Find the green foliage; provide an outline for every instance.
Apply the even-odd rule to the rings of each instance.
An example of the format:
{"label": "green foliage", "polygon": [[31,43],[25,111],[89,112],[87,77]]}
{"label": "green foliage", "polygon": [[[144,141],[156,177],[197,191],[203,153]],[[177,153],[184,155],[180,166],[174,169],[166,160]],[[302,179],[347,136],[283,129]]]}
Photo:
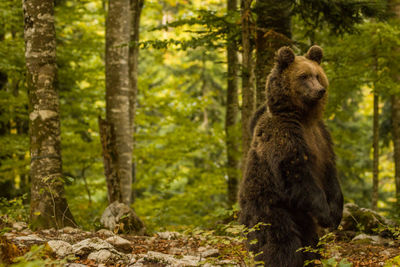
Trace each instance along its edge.
{"label": "green foliage", "polygon": [[0,198],[0,218],[6,222],[18,222],[22,221],[24,222],[28,222],[29,212],[29,207],[25,204],[24,203],[27,197],[26,193],[25,195],[9,200],[5,198]]}
{"label": "green foliage", "polygon": [[350,263],[344,258],[339,261],[337,259],[333,258],[329,258],[329,256],[328,252],[326,248],[328,244],[332,244],[335,240],[335,237],[333,233],[328,233],[320,238],[316,248],[311,247],[309,246],[298,249],[297,251],[314,253],[318,255],[321,255],[322,259],[320,260],[308,260],[304,262],[304,266],[313,266],[313,264],[320,264],[325,267],[349,267],[354,266]]}
{"label": "green foliage", "polygon": [[25,267],[48,266],[64,266],[68,262],[67,259],[59,260],[55,260],[49,257],[49,256],[52,252],[51,248],[46,244],[44,245],[34,245],[29,249],[31,250],[22,256],[15,259],[14,260],[15,263],[10,266],[19,267]]}
{"label": "green foliage", "polygon": [[384,267],[388,267],[399,266],[400,264],[400,256],[397,256],[391,259],[386,262],[385,263]]}

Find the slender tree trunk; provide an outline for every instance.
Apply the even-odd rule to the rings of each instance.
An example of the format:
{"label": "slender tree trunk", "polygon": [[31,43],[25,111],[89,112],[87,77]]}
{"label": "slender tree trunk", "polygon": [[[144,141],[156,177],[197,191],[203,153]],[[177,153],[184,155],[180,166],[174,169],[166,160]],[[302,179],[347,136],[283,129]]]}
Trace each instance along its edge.
{"label": "slender tree trunk", "polygon": [[[131,126],[132,136],[135,132],[135,121],[136,105],[138,89],[138,71],[139,49],[138,45],[140,30],[139,32],[141,12],[144,4],[144,0],[130,0],[130,10],[131,24],[130,35],[129,58],[129,75],[130,83],[129,106],[130,104],[129,114]],[[132,185],[135,181],[135,164],[133,159],[132,161]],[[133,203],[135,199],[134,191],[136,190],[132,190],[132,194],[131,199]],[[133,139],[132,149],[135,150],[135,139]]]}
{"label": "slender tree trunk", "polygon": [[250,121],[254,110],[254,78],[253,63],[252,52],[251,39],[252,33],[251,26],[251,6],[252,0],[241,0],[242,34],[242,44],[243,48],[242,61],[242,106],[241,110],[242,122],[242,172],[244,172],[246,161],[247,154],[250,146],[251,140],[251,136],[249,128]]}
{"label": "slender tree trunk", "polygon": [[[131,203],[132,169],[132,161],[133,137],[131,120],[132,112],[130,106],[131,96],[129,62],[129,47],[131,22],[130,13],[125,11],[130,7],[130,0],[113,0],[108,2],[108,13],[106,23],[106,121],[111,128],[115,135],[115,147],[116,159],[111,159],[116,161],[113,165],[119,181],[119,188],[114,189],[114,193],[120,190],[121,199],[119,201],[129,205]],[[111,192],[109,192],[109,200],[118,198],[118,196],[110,196]],[[106,177],[109,185],[108,177]]]}
{"label": "slender tree trunk", "polygon": [[[391,109],[392,117],[392,135],[394,150],[395,177],[396,195],[397,203],[397,207],[400,211],[400,95],[394,95],[390,97],[392,98],[391,99],[392,111]],[[400,82],[400,78],[398,78],[399,83]]]}
{"label": "slender tree trunk", "polygon": [[256,23],[257,27],[256,50],[256,65],[255,69],[256,81],[256,106],[258,107],[264,103],[266,99],[265,91],[266,79],[273,66],[275,52],[282,46],[286,46],[291,44],[291,16],[292,0],[282,0],[278,1],[274,0],[257,0],[255,7],[255,12],[257,15],[257,19]]}
{"label": "slender tree trunk", "polygon": [[379,95],[376,93],[374,93],[373,114],[373,177],[372,200],[372,209],[375,210],[377,209],[377,204],[379,197],[378,189],[379,187]]}
{"label": "slender tree trunk", "polygon": [[[202,66],[200,78],[202,84],[201,87],[201,91],[203,99],[206,99],[208,92],[208,81],[206,75],[206,51],[203,51],[202,56]],[[209,120],[207,106],[205,106],[207,105],[203,106],[203,122],[201,126],[204,130],[207,130],[209,126]]]}
{"label": "slender tree trunk", "polygon": [[[226,137],[227,159],[228,189],[228,203],[231,207],[237,200],[237,190],[240,172],[239,171],[239,144],[237,127],[238,125],[237,121],[238,113],[238,82],[237,78],[238,72],[238,59],[236,42],[230,38],[228,36],[227,55],[227,64],[228,70],[226,107],[225,128]],[[227,9],[228,13],[237,11],[237,0],[228,0],[227,5]]]}
{"label": "slender tree trunk", "polygon": [[[392,130],[392,137],[394,149],[395,180],[396,191],[397,207],[398,211],[400,211],[400,93],[391,96]],[[400,0],[389,0],[389,12],[393,14],[392,23],[396,24],[400,24]],[[399,83],[400,83],[400,74],[396,71],[393,75],[393,79]],[[398,54],[400,51],[397,47],[394,52]]]}
{"label": "slender tree trunk", "polygon": [[31,189],[31,206],[30,217],[33,228],[48,228],[52,227],[61,228],[65,226],[75,226],[74,219],[69,209],[64,192],[64,183],[62,177],[62,168],[60,138],[59,100],[55,85],[57,72],[56,59],[56,40],[54,22],[54,0],[24,0],[23,5],[25,28],[24,32],[25,42],[25,52],[30,105],[29,112],[30,147],[31,162],[30,167],[30,174],[32,182]]}

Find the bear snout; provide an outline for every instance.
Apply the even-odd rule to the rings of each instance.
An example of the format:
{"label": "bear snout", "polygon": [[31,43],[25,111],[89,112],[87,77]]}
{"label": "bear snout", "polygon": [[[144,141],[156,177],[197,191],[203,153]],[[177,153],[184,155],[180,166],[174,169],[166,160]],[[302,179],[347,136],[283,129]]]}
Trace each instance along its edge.
{"label": "bear snout", "polygon": [[320,89],[317,93],[317,95],[319,99],[323,97],[324,96],[326,92],[325,88]]}

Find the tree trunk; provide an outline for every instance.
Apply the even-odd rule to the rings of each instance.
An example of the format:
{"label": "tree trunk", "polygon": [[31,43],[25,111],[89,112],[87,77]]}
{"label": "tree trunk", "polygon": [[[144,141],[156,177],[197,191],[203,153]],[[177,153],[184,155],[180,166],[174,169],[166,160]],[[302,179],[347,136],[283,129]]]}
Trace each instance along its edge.
{"label": "tree trunk", "polygon": [[[129,114],[131,126],[132,136],[135,132],[135,122],[136,104],[138,88],[138,67],[139,49],[138,45],[139,39],[139,33],[140,19],[142,8],[143,8],[144,0],[130,0],[130,10],[131,24],[130,35],[129,58],[129,73],[130,91],[129,106],[130,104]],[[132,184],[134,183],[135,177],[135,164],[133,159],[132,164]],[[134,190],[132,190],[131,201],[134,202],[135,197]],[[135,146],[135,139],[133,139],[132,150],[134,150]]]}
{"label": "tree trunk", "polygon": [[[231,207],[237,200],[237,189],[239,178],[239,151],[238,136],[239,132],[237,130],[238,122],[237,124],[238,110],[238,84],[237,77],[238,59],[236,42],[229,37],[228,36],[227,53],[227,64],[228,70],[226,107],[225,128],[226,137],[227,159],[227,169],[228,179],[227,183],[228,187],[228,203]],[[228,0],[227,5],[227,9],[228,13],[237,11],[237,0]]]}
{"label": "tree trunk", "polygon": [[[396,195],[397,203],[397,210],[400,211],[400,93],[391,96],[392,130],[392,137],[394,149],[394,154],[395,176]],[[389,3],[389,12],[391,12],[393,16],[393,23],[399,25],[400,23],[400,0],[390,0]],[[400,83],[400,77],[399,73],[395,71],[393,74],[393,79],[399,83]],[[399,48],[395,49],[394,53],[400,53]]]}
{"label": "tree trunk", "polygon": [[[120,182],[119,187],[122,199],[119,201],[129,205],[131,203],[132,169],[132,161],[133,137],[131,120],[132,112],[130,107],[131,95],[130,81],[129,60],[129,47],[131,22],[130,13],[125,11],[130,5],[130,0],[114,0],[108,2],[108,13],[106,23],[106,120],[112,129],[115,135],[115,149],[116,155],[115,162],[111,165],[116,166],[115,172]],[[109,199],[113,199],[117,196],[109,196]]]}
{"label": "tree trunk", "polygon": [[104,167],[107,186],[108,198],[108,202],[111,203],[116,202],[114,201],[122,202],[122,195],[120,177],[117,172],[117,158],[118,158],[116,146],[116,139],[114,129],[111,124],[104,120],[99,117],[98,122],[99,126],[99,130],[102,147],[103,155],[103,161]]}
{"label": "tree trunk", "polygon": [[74,219],[69,209],[64,192],[64,183],[62,177],[62,162],[61,157],[60,134],[59,100],[55,85],[57,71],[56,60],[56,40],[54,22],[54,0],[24,0],[23,5],[25,28],[24,33],[26,53],[27,80],[29,89],[29,100],[30,104],[29,111],[30,151],[31,158],[30,173],[32,183],[31,188],[31,208],[30,215],[32,227],[36,229],[41,228],[61,228],[65,226],[76,226]]}
{"label": "tree trunk", "polygon": [[243,48],[242,61],[242,106],[241,110],[242,120],[242,172],[244,172],[246,161],[247,154],[250,146],[251,140],[251,136],[249,128],[250,121],[254,110],[254,74],[253,67],[252,48],[250,39],[252,35],[251,24],[251,9],[250,9],[252,0],[241,0],[241,8],[242,30],[242,44]]}
{"label": "tree trunk", "polygon": [[377,204],[379,197],[378,189],[379,187],[379,96],[375,91],[374,95],[373,112],[373,177],[372,200],[372,209],[375,210],[377,209]]}
{"label": "tree trunk", "polygon": [[293,0],[282,0],[278,1],[274,0],[257,0],[255,7],[255,12],[257,15],[257,19],[256,23],[257,27],[256,50],[256,65],[255,69],[256,81],[256,107],[258,107],[264,103],[266,99],[265,91],[266,79],[273,66],[275,52],[282,46],[286,46],[291,44],[291,9]]}
{"label": "tree trunk", "polygon": [[[391,105],[392,111],[391,109],[392,117],[392,135],[394,150],[394,154],[395,176],[396,195],[397,203],[397,207],[400,211],[400,95],[394,95],[392,96],[391,97]],[[400,78],[398,78],[399,83],[400,82]]]}

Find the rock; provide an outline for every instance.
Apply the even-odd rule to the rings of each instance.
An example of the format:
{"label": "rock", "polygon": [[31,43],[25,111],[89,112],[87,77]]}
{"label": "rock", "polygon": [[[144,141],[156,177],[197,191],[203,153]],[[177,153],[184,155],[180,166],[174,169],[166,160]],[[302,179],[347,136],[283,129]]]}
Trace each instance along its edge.
{"label": "rock", "polygon": [[106,228],[116,233],[119,232],[124,232],[131,233],[139,235],[143,235],[145,232],[145,228],[143,223],[136,214],[133,209],[132,209],[127,205],[116,201],[109,205],[105,210],[101,217],[100,221],[104,226]]}
{"label": "rock", "polygon": [[78,234],[83,232],[82,230],[78,228],[75,228],[68,226],[66,227],[65,227],[59,230],[59,232],[61,232],[67,234]]}
{"label": "rock", "polygon": [[360,234],[358,235],[352,239],[352,242],[360,243],[364,243],[376,245],[384,245],[389,243],[388,240],[377,235]]}
{"label": "rock", "polygon": [[15,222],[12,224],[12,228],[16,229],[17,231],[21,231],[29,227],[27,225],[25,222]]}
{"label": "rock", "polygon": [[121,254],[114,253],[110,251],[105,249],[102,249],[98,251],[95,251],[89,254],[87,259],[96,261],[97,263],[110,264],[115,264],[118,262],[126,262],[128,259],[128,257],[123,258],[121,255]]}
{"label": "rock", "polygon": [[175,240],[182,236],[180,233],[176,232],[171,232],[168,231],[164,232],[158,232],[157,235],[162,239],[171,240]]}
{"label": "rock", "polygon": [[117,250],[121,250],[123,252],[131,252],[132,250],[131,242],[119,236],[115,235],[110,237],[105,240],[106,241],[114,246]]}
{"label": "rock", "polygon": [[21,234],[26,235],[30,235],[34,233],[28,228],[25,229],[24,228],[21,232]]}
{"label": "rock", "polygon": [[48,245],[52,250],[58,257],[63,258],[74,253],[72,246],[68,243],[64,241],[60,240],[52,240],[47,242]]}
{"label": "rock", "polygon": [[49,228],[51,229],[45,229],[37,231],[41,234],[46,235],[56,235],[57,233],[57,231],[53,228]]}
{"label": "rock", "polygon": [[197,250],[199,251],[202,258],[213,257],[215,257],[219,255],[219,250],[214,248],[207,248],[201,247]]}
{"label": "rock", "polygon": [[2,235],[8,239],[12,239],[17,236],[16,235],[15,233],[11,233],[7,232]]}
{"label": "rock", "polygon": [[24,236],[18,236],[12,239],[15,241],[20,244],[26,245],[29,246],[37,244],[42,244],[46,242],[46,240],[34,234],[30,234],[32,235]]}
{"label": "rock", "polygon": [[184,250],[181,248],[175,247],[171,247],[169,250],[169,254],[178,255],[183,254]]}
{"label": "rock", "polygon": [[76,242],[76,241],[73,235],[67,234],[62,234],[58,236],[57,235],[57,239],[70,243],[72,243]]}
{"label": "rock", "polygon": [[100,230],[96,232],[99,236],[105,237],[107,238],[113,236],[115,236],[115,234],[111,231],[107,229],[100,229]]}
{"label": "rock", "polygon": [[379,253],[380,255],[385,257],[388,258],[392,255],[391,254],[390,251],[386,250],[381,251]]}
{"label": "rock", "polygon": [[86,267],[87,265],[76,263],[69,263],[65,264],[65,267]]}
{"label": "rock", "polygon": [[178,267],[187,266],[198,266],[200,262],[200,258],[199,257],[191,256],[184,256],[180,258],[176,258],[172,255],[161,253],[160,252],[148,251],[148,252],[144,257],[140,259],[134,264],[131,266],[147,266],[147,263],[152,263],[154,267],[155,265],[153,264],[161,264],[161,265]]}
{"label": "rock", "polygon": [[99,238],[96,237],[83,240],[73,245],[72,247],[75,254],[81,256],[85,256],[94,251],[98,251],[104,249],[108,250],[112,250],[114,249],[112,245],[105,241]]}
{"label": "rock", "polygon": [[344,231],[354,231],[358,232],[361,231],[365,233],[371,234],[375,232],[374,230],[379,227],[386,226],[395,226],[394,222],[380,215],[376,212],[372,210],[358,207],[355,203],[347,203],[344,205],[343,216],[341,224]]}

